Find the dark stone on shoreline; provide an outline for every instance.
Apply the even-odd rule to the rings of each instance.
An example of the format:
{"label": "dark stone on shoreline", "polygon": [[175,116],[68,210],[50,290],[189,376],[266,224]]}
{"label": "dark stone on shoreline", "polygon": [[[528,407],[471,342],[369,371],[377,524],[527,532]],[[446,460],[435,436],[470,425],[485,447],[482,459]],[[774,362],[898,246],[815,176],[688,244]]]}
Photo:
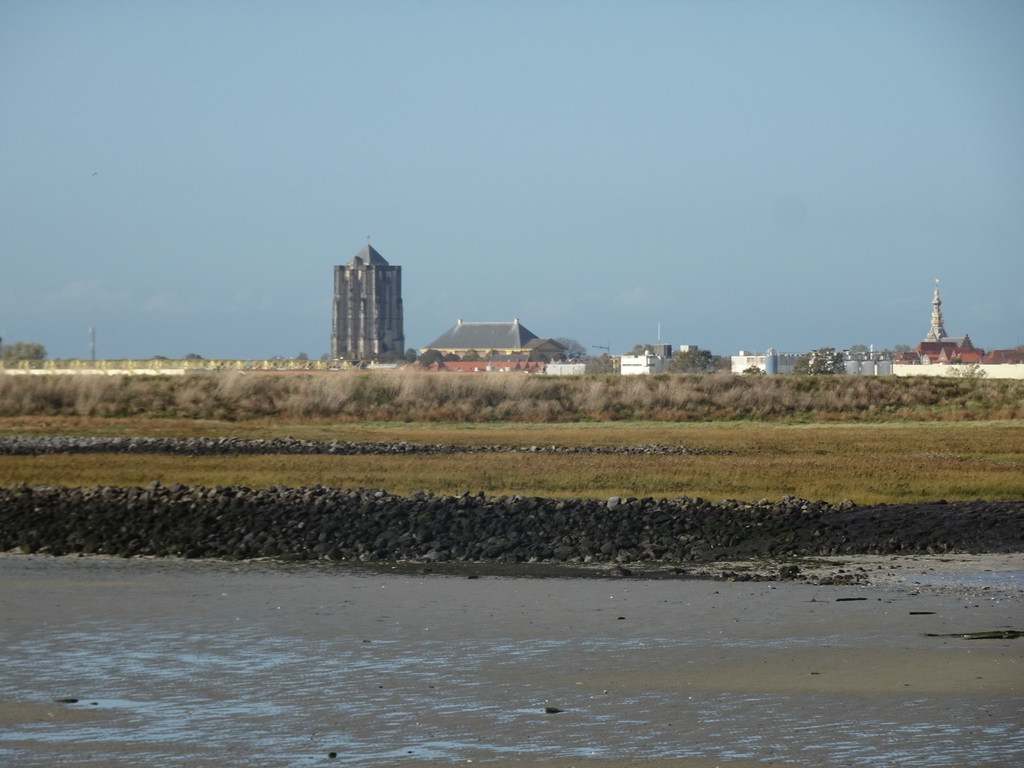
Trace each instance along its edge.
{"label": "dark stone on shoreline", "polygon": [[[984,501],[864,507],[828,504],[786,497],[776,502],[707,501],[702,499],[622,499],[612,508],[606,500],[488,497],[484,495],[436,496],[422,491],[405,498],[378,489],[197,487],[153,483],[144,488],[14,486],[0,489],[0,550],[58,555],[95,554],[242,560],[268,557],[290,562],[417,563],[439,569],[447,563],[489,563],[495,570],[547,564],[565,569],[617,565],[605,575],[627,576],[636,568],[782,557],[1018,552],[1024,550],[1024,501]],[[863,574],[837,573],[832,584],[860,583]],[[802,578],[797,566],[781,566],[778,577]]]}
{"label": "dark stone on shoreline", "polygon": [[106,437],[91,438],[68,436],[0,436],[0,455],[35,455],[83,453],[137,453],[197,456],[224,455],[366,455],[503,453],[531,453],[637,455],[725,455],[733,452],[675,445],[603,446],[535,446],[525,447],[496,445],[464,446],[444,444],[418,444],[403,442],[392,443],[361,441],[316,441],[287,438],[266,439],[212,438]]}

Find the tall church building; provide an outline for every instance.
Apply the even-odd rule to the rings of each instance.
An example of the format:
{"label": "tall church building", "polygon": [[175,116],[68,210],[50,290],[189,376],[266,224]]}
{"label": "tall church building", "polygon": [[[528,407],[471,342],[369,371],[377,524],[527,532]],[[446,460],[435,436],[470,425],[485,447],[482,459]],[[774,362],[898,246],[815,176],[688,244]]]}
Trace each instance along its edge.
{"label": "tall church building", "polygon": [[405,350],[401,288],[401,267],[391,265],[368,243],[346,266],[335,266],[331,357],[336,358],[375,360],[388,353],[400,356]]}

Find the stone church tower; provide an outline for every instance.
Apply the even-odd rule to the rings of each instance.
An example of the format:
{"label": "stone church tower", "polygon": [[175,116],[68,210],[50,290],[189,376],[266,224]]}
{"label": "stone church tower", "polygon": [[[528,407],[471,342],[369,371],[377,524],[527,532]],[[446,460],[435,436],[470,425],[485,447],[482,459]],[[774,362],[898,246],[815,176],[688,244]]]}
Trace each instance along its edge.
{"label": "stone church tower", "polygon": [[405,352],[401,290],[401,267],[391,265],[368,243],[348,264],[334,267],[334,290],[331,353],[332,358],[358,359],[363,360],[378,359],[387,352],[399,356]]}

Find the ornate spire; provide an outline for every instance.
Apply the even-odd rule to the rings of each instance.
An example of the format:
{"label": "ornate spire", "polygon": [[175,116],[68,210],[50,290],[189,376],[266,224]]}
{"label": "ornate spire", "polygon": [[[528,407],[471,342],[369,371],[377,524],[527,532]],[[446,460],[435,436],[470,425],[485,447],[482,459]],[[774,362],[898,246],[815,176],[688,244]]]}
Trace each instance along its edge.
{"label": "ornate spire", "polygon": [[934,294],[932,302],[931,325],[930,329],[926,337],[925,341],[940,341],[947,335],[943,325],[943,321],[941,307],[941,301],[939,293],[939,279],[935,279],[935,285]]}

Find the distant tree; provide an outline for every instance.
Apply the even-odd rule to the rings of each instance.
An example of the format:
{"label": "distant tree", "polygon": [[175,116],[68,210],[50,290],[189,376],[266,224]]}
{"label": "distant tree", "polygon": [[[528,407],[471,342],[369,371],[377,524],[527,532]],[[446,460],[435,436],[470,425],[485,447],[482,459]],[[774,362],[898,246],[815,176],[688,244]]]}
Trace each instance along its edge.
{"label": "distant tree", "polygon": [[721,355],[713,355],[712,362],[713,372],[731,373],[732,367],[732,362],[730,357]]}
{"label": "distant tree", "polygon": [[820,375],[832,375],[845,373],[845,366],[842,353],[838,352],[833,347],[824,347],[810,352],[802,356],[793,367],[793,374]]}
{"label": "distant tree", "polygon": [[988,374],[978,363],[950,366],[947,371],[947,376],[969,379],[979,379],[986,378]]}
{"label": "distant tree", "polygon": [[29,342],[22,342],[18,341],[11,344],[3,345],[2,358],[4,362],[15,362],[23,360],[42,360],[46,358],[46,352],[45,348],[42,344]]}
{"label": "distant tree", "polygon": [[468,362],[477,362],[481,361],[481,357],[478,351],[471,349],[462,356],[462,360]]}
{"label": "distant tree", "polygon": [[[195,353],[189,353],[184,356],[183,360],[184,359],[189,360],[202,360],[203,358],[202,356]],[[275,357],[274,359],[280,359]]]}
{"label": "distant tree", "polygon": [[563,357],[566,359],[582,359],[588,356],[588,348],[577,340],[572,338],[562,337],[553,339],[564,347]]}
{"label": "distant tree", "polygon": [[893,348],[893,352],[898,355],[911,350],[911,346],[904,344],[896,344]]}
{"label": "distant tree", "polygon": [[668,371],[674,373],[709,373],[713,367],[713,357],[711,351],[698,349],[679,353],[670,358]]}
{"label": "distant tree", "polygon": [[435,349],[427,349],[419,358],[421,365],[428,367],[434,365],[443,361],[444,357],[442,353]]}
{"label": "distant tree", "polygon": [[631,349],[628,355],[633,356],[638,356],[653,352],[653,347],[649,344],[646,345],[642,344],[635,344]]}
{"label": "distant tree", "polygon": [[849,347],[849,351],[853,359],[866,359],[869,354],[869,349],[866,345],[860,344],[856,344]]}
{"label": "distant tree", "polygon": [[811,374],[828,374],[837,375],[846,373],[845,359],[842,353],[837,351],[833,348],[826,347],[815,351],[812,356],[811,369]]}
{"label": "distant tree", "polygon": [[309,360],[309,358],[308,354],[304,352],[299,352],[295,359],[298,360],[305,361]]}
{"label": "distant tree", "polygon": [[743,370],[742,375],[765,375],[766,372],[757,366],[753,365]]}
{"label": "distant tree", "polygon": [[609,354],[604,353],[599,356],[587,358],[586,363],[588,373],[601,374],[613,374],[616,372],[615,361]]}
{"label": "distant tree", "polygon": [[450,352],[443,355],[443,360],[446,362],[456,362],[462,360],[455,352]]}
{"label": "distant tree", "polygon": [[418,359],[418,351],[414,348],[408,348],[404,354],[404,358],[406,362],[413,363]]}

